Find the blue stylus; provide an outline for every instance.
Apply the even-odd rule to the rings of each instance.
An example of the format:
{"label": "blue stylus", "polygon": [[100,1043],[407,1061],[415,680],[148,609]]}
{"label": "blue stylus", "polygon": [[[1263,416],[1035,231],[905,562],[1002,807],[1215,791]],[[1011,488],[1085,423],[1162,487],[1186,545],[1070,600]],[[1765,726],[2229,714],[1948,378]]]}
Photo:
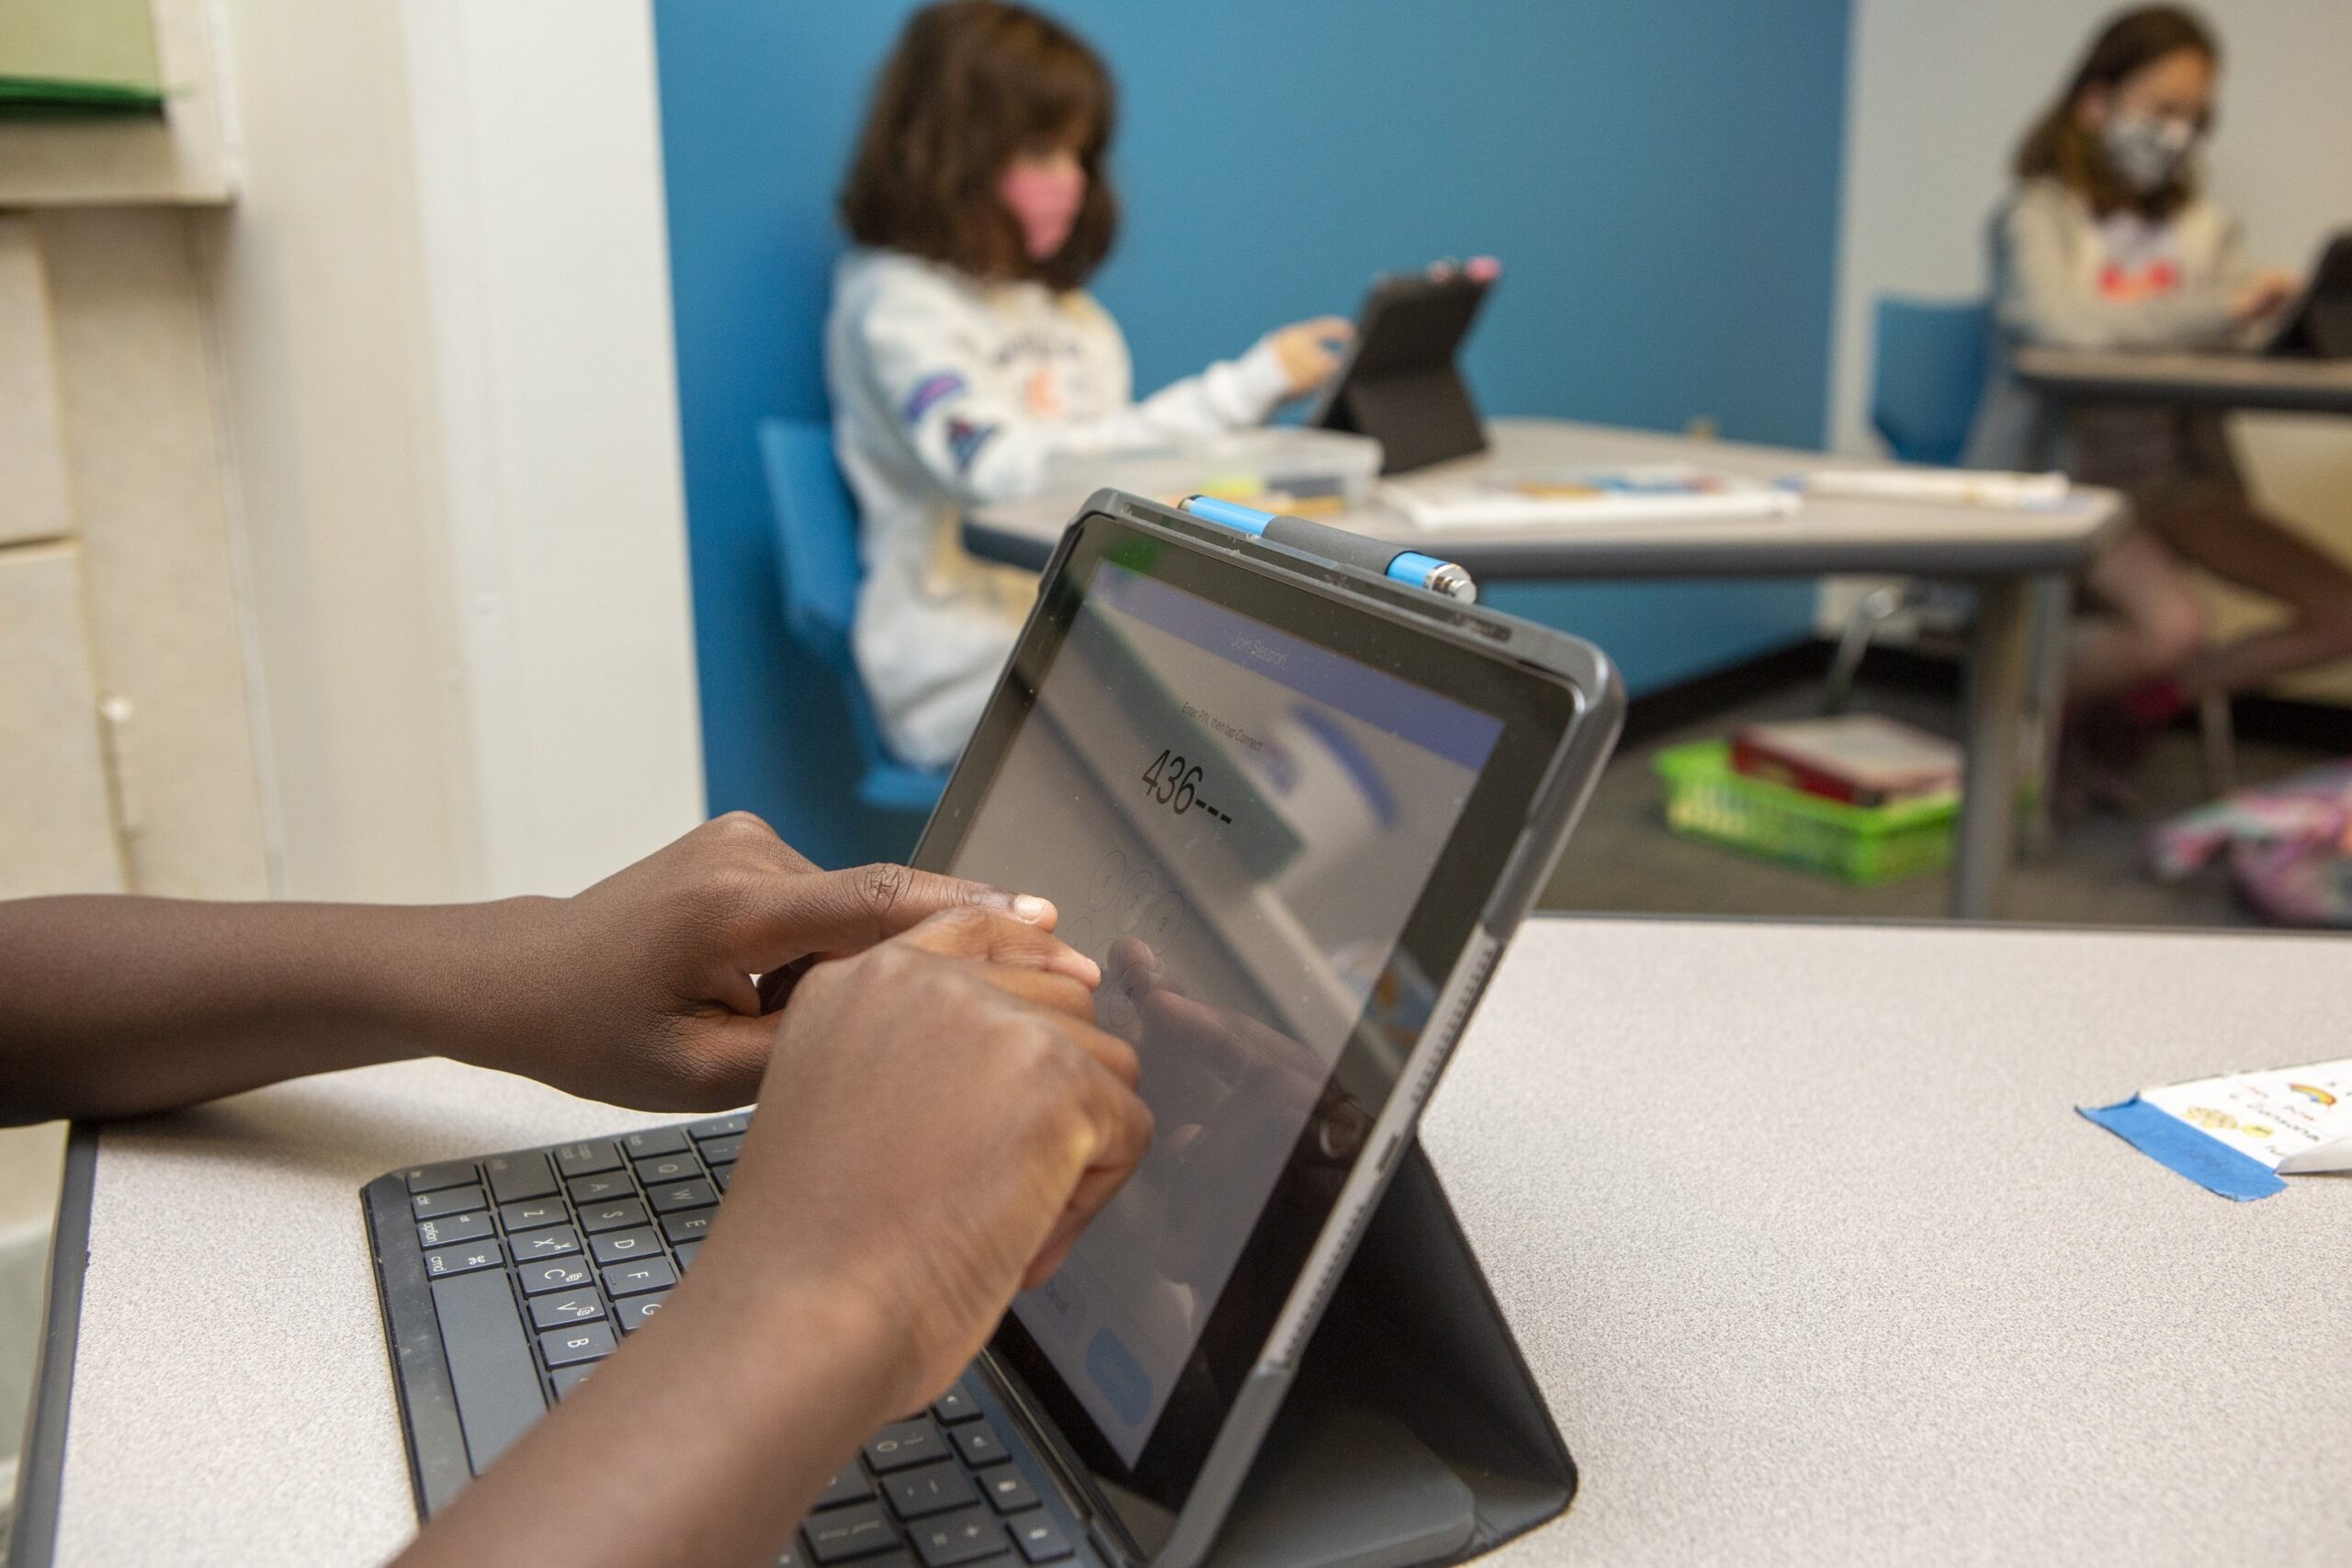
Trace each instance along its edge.
{"label": "blue stylus", "polygon": [[1381,574],[1398,581],[1467,602],[1476,600],[1476,583],[1461,566],[1418,551],[1405,550],[1377,539],[1291,515],[1272,513],[1209,496],[1193,495],[1180,502],[1180,509],[1203,519],[1329,559]]}

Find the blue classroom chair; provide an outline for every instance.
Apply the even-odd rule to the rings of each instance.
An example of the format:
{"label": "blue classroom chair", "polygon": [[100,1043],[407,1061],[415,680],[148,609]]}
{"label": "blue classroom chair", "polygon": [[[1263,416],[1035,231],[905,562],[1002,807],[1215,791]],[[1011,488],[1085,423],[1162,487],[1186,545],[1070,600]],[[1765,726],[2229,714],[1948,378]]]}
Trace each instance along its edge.
{"label": "blue classroom chair", "polygon": [[1882,296],[1875,302],[1871,422],[1898,459],[1948,467],[1960,463],[1984,389],[1992,344],[1992,310],[1984,301],[1941,302]]}
{"label": "blue classroom chair", "polygon": [[947,771],[911,767],[890,757],[883,744],[876,715],[851,651],[850,635],[861,578],[855,509],[835,460],[831,426],[823,422],[776,419],[761,422],[758,439],[770,491],[786,625],[794,641],[836,676],[848,709],[862,770],[856,791],[861,805],[878,810],[927,813],[935,807],[947,781]]}

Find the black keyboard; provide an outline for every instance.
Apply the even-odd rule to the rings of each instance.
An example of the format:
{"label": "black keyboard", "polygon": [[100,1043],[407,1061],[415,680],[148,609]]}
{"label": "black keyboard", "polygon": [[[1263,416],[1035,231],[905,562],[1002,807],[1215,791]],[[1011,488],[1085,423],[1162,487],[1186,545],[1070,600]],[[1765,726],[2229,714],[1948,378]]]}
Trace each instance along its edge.
{"label": "black keyboard", "polygon": [[[632,1334],[651,1320],[695,1258],[730,1179],[750,1120],[739,1114],[604,1139],[408,1168],[380,1178],[363,1191],[421,1514],[435,1513]],[[1076,1545],[1082,1533],[985,1374],[974,1368],[925,1413],[885,1427],[828,1484],[779,1566],[854,1562],[862,1568],[1095,1562]]]}

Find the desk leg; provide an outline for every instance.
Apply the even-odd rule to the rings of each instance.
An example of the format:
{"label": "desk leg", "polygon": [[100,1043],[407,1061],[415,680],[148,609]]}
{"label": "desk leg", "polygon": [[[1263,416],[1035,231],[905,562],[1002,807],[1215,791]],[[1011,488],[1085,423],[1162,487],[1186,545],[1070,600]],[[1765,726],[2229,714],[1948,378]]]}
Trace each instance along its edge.
{"label": "desk leg", "polygon": [[2053,813],[2058,754],[2062,737],[2072,602],[2072,581],[2062,573],[2035,578],[2029,588],[2032,670],[2029,724],[2034,750],[2027,764],[2035,796],[2027,819],[2025,852],[2031,858],[2046,857],[2054,839]]}
{"label": "desk leg", "polygon": [[2031,623],[2027,580],[2012,577],[1981,581],[1969,672],[1963,807],[1959,825],[1952,883],[1951,914],[1962,919],[1997,919],[2014,838],[2018,755],[2030,664]]}

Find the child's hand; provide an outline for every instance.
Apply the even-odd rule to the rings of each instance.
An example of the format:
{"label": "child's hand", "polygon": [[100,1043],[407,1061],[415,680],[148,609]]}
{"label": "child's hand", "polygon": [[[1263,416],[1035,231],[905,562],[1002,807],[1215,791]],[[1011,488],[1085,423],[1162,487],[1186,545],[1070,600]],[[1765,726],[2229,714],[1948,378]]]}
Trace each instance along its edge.
{"label": "child's hand", "polygon": [[1096,964],[1049,937],[1057,915],[1048,901],[891,864],[820,872],[756,818],[741,812],[701,826],[673,844],[571,898],[480,906],[465,976],[472,988],[447,1055],[536,1077],[582,1096],[649,1109],[710,1111],[752,1100],[776,1038],[773,1019],[812,961],[858,953],[946,910],[962,908],[1001,915],[1039,932],[1037,967],[1091,987],[1100,979]]}
{"label": "child's hand", "polygon": [[1287,378],[1288,396],[1299,397],[1319,387],[1338,370],[1342,354],[1353,338],[1353,325],[1342,317],[1325,316],[1284,326],[1268,335]]}
{"label": "child's hand", "polygon": [[2273,267],[2262,270],[2239,288],[2232,299],[2229,309],[2232,320],[2242,325],[2249,324],[2275,313],[2294,301],[2301,293],[2303,285],[2300,275],[2290,269]]}
{"label": "child's hand", "polygon": [[1132,1048],[1093,1026],[1094,969],[1081,980],[1061,966],[1069,951],[1047,933],[996,912],[967,908],[938,916],[854,957],[818,966],[785,1015],[759,1098],[771,1108],[757,1120],[693,1285],[729,1280],[746,1301],[828,1299],[848,1304],[844,1318],[878,1333],[896,1387],[865,1415],[877,1423],[930,1403],[978,1351],[1018,1290],[1041,1284],[1139,1160],[1151,1137],[1151,1115],[1135,1092],[1139,1066]]}

